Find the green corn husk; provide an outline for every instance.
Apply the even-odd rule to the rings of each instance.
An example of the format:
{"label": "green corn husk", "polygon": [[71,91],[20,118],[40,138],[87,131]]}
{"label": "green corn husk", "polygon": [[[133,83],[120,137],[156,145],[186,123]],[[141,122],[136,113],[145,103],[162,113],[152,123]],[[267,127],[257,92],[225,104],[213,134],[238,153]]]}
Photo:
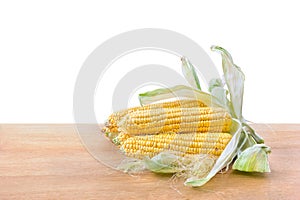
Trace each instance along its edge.
{"label": "green corn husk", "polygon": [[198,90],[192,88],[184,85],[179,85],[169,88],[163,88],[154,90],[139,94],[139,99],[141,107],[142,106],[149,104],[158,102],[159,101],[169,99],[176,98],[183,99],[181,98],[190,99],[194,99],[202,101],[206,106],[218,106],[222,107],[222,105],[220,101],[215,97],[208,93]]}
{"label": "green corn husk", "polygon": [[131,172],[135,173],[136,172],[143,171],[146,167],[144,161],[142,160],[132,158],[128,158],[124,160],[118,165],[117,169],[122,171],[126,173],[131,173]]}
{"label": "green corn husk", "polygon": [[151,159],[146,157],[144,160],[146,168],[151,171],[157,173],[171,173],[178,177],[191,178],[189,177],[199,178],[206,177],[209,172],[210,172],[216,161],[216,156],[209,155],[207,154],[187,155],[183,157],[175,155],[171,152],[162,152]]}
{"label": "green corn husk", "polygon": [[[240,148],[241,151],[246,151],[241,153],[235,165],[234,169],[242,171],[254,172],[258,171],[263,172],[268,172],[269,171],[268,153],[270,153],[270,147],[263,145],[264,141],[262,137],[257,134],[247,123],[242,114],[242,110],[245,76],[239,67],[235,65],[231,56],[228,51],[221,47],[215,46],[210,47],[212,50],[220,53],[222,57],[222,64],[224,75],[224,77],[230,98],[230,101],[226,96],[227,90],[223,89],[223,87],[220,80],[212,80],[210,88],[211,93],[222,102],[224,106],[227,105],[227,111],[228,109],[233,117],[237,118],[241,122],[242,126],[242,131],[245,136],[245,142]],[[253,148],[247,150],[247,148],[253,146]],[[262,144],[261,146],[256,144]],[[256,165],[259,168],[255,168]]]}
{"label": "green corn husk", "polygon": [[201,90],[201,88],[199,80],[196,72],[194,67],[190,61],[185,57],[183,57],[181,58],[182,64],[182,71],[184,76],[191,86],[199,90]]}
{"label": "green corn husk", "polygon": [[249,147],[241,153],[238,157],[238,159],[234,162],[233,169],[236,170],[248,172],[262,172],[260,173],[267,172],[271,172],[268,160],[268,155],[271,151],[270,147],[267,146],[263,144],[256,144],[250,147]]}
{"label": "green corn husk", "polygon": [[242,106],[243,102],[244,84],[245,77],[243,73],[240,68],[236,65],[235,65],[231,56],[228,51],[221,47],[217,46],[213,46],[212,45],[211,50],[220,53],[222,57],[222,65],[224,74],[224,78],[226,82],[227,87],[229,91],[230,99],[232,103],[232,116],[240,120],[242,119]]}
{"label": "green corn husk", "polygon": [[155,156],[151,159],[147,157],[146,157],[144,161],[145,161],[146,168],[153,172],[160,173],[176,173],[180,171],[178,161],[179,161],[179,157],[171,153],[167,152],[161,152],[161,153]]}

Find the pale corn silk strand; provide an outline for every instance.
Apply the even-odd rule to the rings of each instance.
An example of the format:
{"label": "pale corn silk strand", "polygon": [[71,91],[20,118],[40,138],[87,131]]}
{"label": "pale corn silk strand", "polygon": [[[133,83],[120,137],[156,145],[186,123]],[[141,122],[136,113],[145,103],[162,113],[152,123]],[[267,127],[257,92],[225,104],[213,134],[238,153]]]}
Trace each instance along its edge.
{"label": "pale corn silk strand", "polygon": [[[168,167],[171,167],[177,170],[174,171],[178,171],[172,176],[172,179],[176,179],[181,178],[185,179],[190,178],[194,178],[196,179],[203,178],[208,175],[208,174],[212,168],[216,161],[218,157],[216,156],[211,155],[207,154],[196,154],[192,155],[187,155],[183,157],[180,156],[176,156],[176,160],[168,165]],[[143,171],[147,169],[146,164],[143,160],[131,158],[127,158],[127,159],[122,160],[119,166],[118,165],[118,169],[123,171],[133,176],[140,174],[142,174]],[[160,154],[168,154],[172,156],[174,155],[170,152],[163,152]]]}
{"label": "pale corn silk strand", "polygon": [[198,154],[194,155],[187,155],[181,159],[180,158],[178,164],[180,169],[182,169],[181,171],[175,174],[177,177],[181,177],[185,179],[190,178],[204,178],[209,172],[212,168],[217,158],[218,157],[206,154]]}
{"label": "pale corn silk strand", "polygon": [[172,175],[172,176],[169,181],[170,183],[170,188],[172,189],[182,196],[183,195],[177,187],[177,185],[178,181],[182,179],[186,180],[188,178],[192,178],[197,179],[206,177],[213,166],[214,165],[217,158],[216,156],[212,156],[205,154],[200,154],[196,155],[191,155],[184,158],[182,162],[179,162],[180,167],[182,170]]}

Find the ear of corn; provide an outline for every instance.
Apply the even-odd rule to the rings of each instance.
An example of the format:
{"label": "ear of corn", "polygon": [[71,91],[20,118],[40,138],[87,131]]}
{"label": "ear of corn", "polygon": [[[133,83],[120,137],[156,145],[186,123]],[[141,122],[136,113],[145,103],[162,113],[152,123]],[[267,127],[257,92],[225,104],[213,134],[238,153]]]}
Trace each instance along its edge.
{"label": "ear of corn", "polygon": [[128,108],[130,109],[123,110],[116,112],[115,112],[108,117],[108,120],[104,127],[103,132],[111,132],[115,133],[119,132],[118,128],[118,124],[122,118],[128,114],[138,111],[141,112],[146,112],[154,109],[158,109],[179,108],[200,107],[206,107],[206,105],[202,102],[198,100],[190,99],[182,99],[180,100],[172,101],[146,105],[147,106]]}
{"label": "ear of corn", "polygon": [[183,134],[171,133],[166,133],[154,135],[146,135],[130,136],[126,134],[121,133],[117,138],[121,150],[128,156],[137,158],[141,159],[147,156],[151,158],[152,157],[164,151],[168,151],[174,153],[175,155],[182,156],[196,154],[208,154],[216,156],[219,156],[225,148],[227,144],[231,139],[232,135],[228,133],[187,133]]}
{"label": "ear of corn", "polygon": [[207,107],[202,102],[195,100],[176,100],[178,101],[167,102],[132,108],[118,112],[112,114],[109,118],[105,128],[105,132],[113,133],[112,141],[128,156],[138,158],[142,158],[146,156],[152,157],[164,151],[170,151],[176,155],[183,156],[197,154],[207,154],[219,156],[226,146],[232,137],[229,133],[231,124],[231,116],[225,109],[217,107]]}
{"label": "ear of corn", "polygon": [[127,114],[123,119],[119,121],[118,126],[119,131],[122,131],[132,135],[143,134],[153,134],[171,132],[178,132],[182,133],[193,132],[197,133],[214,132],[229,132],[231,123],[231,117],[229,113],[225,110],[221,108],[207,107],[198,107],[180,108],[176,107],[174,108],[167,108],[163,109],[159,108],[155,108],[147,111],[142,110],[138,110],[134,112]]}

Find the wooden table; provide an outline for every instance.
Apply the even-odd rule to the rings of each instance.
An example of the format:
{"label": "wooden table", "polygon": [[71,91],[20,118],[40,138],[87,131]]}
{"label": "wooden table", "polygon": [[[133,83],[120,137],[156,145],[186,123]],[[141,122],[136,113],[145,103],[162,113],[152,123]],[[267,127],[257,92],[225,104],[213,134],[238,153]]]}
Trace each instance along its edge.
{"label": "wooden table", "polygon": [[[172,182],[169,175],[157,175],[150,173],[141,174],[136,176],[131,176],[110,168],[95,159],[85,148],[77,132],[76,125],[68,124],[2,124],[0,128],[0,199],[120,199],[236,199],[300,199],[300,125],[292,124],[273,124],[269,125],[257,124],[253,127],[264,137],[267,144],[273,148],[270,156],[271,174],[254,174],[231,171],[224,174],[218,174],[211,181],[201,188],[192,188],[183,186],[183,180]],[[82,125],[85,136],[97,134],[99,127],[94,125]],[[92,136],[91,146],[96,149],[99,144]]]}

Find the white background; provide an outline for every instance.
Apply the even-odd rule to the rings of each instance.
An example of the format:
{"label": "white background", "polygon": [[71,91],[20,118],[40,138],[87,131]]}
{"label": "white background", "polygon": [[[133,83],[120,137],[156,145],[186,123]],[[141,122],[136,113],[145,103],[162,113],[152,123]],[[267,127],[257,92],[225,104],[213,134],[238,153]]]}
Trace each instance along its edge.
{"label": "white background", "polygon": [[[244,106],[244,116],[251,121],[266,123],[300,123],[299,71],[300,65],[299,57],[300,35],[299,24],[300,14],[297,2],[285,0],[280,3],[276,1],[202,1],[178,1],[172,0],[137,1],[49,1],[45,3],[38,1],[9,1],[0,3],[0,123],[73,123],[73,93],[75,81],[82,64],[90,53],[99,45],[106,40],[120,33],[140,28],[158,28],[169,29],[183,34],[195,41],[203,47],[211,57],[218,67],[221,63],[220,56],[209,51],[211,45],[218,45],[227,49],[232,55],[236,64],[240,66],[246,75]],[[168,64],[167,56],[149,54],[130,59],[120,60],[119,65],[126,63],[132,66],[145,62],[164,63]],[[102,97],[95,95],[96,102],[104,101],[105,105],[111,105],[109,94],[114,89],[113,84]],[[97,117],[108,115],[97,111]]]}

